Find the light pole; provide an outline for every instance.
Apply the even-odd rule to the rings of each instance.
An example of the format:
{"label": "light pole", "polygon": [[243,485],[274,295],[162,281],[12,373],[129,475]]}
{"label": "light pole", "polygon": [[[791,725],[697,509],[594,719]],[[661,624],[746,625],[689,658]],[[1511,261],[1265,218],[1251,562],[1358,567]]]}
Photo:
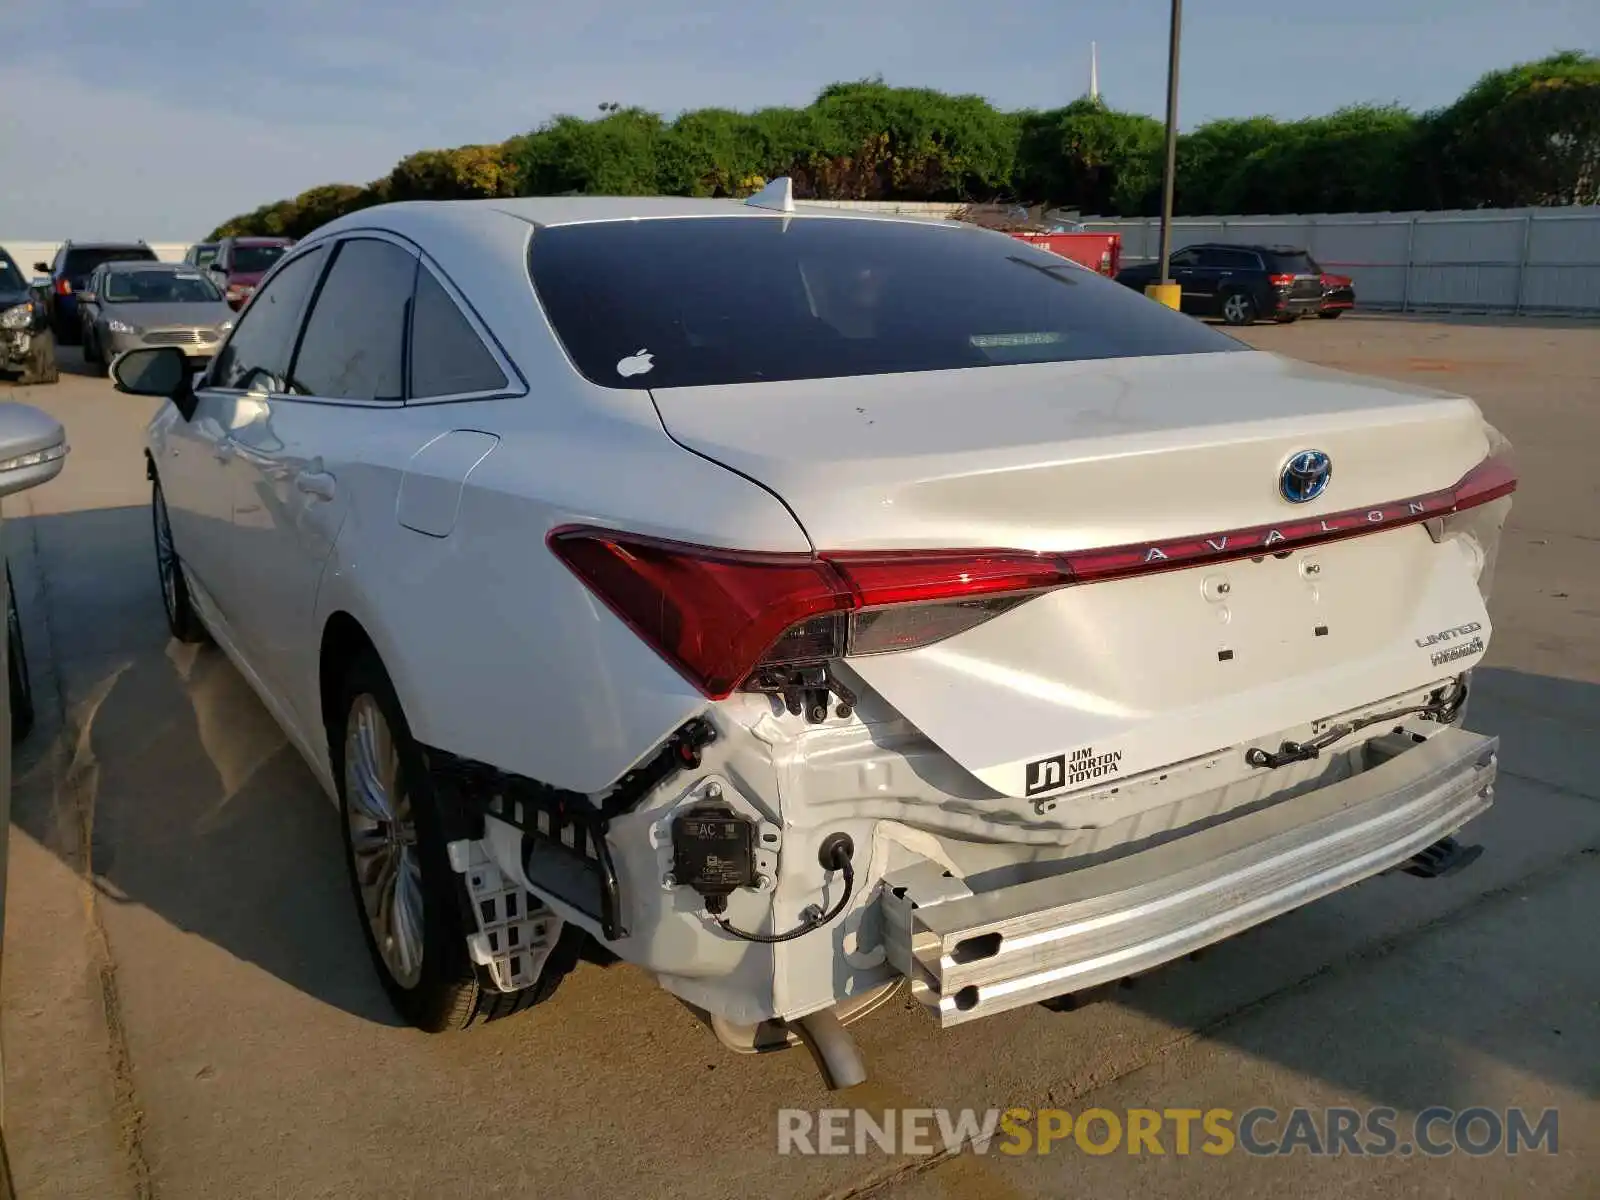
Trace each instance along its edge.
{"label": "light pole", "polygon": [[1171,281],[1169,266],[1171,247],[1171,227],[1175,185],[1177,134],[1177,111],[1182,0],[1170,0],[1170,21],[1165,140],[1165,158],[1162,191],[1159,254],[1159,283],[1147,287],[1147,294],[1172,308],[1180,308],[1181,287]]}

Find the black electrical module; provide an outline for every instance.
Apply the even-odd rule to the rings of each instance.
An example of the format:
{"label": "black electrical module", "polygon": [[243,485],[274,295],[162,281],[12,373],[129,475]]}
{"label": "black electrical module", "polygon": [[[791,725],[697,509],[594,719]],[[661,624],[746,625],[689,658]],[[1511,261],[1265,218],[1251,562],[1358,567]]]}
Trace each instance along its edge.
{"label": "black electrical module", "polygon": [[677,884],[691,888],[707,900],[707,910],[715,913],[725,910],[727,896],[738,889],[755,887],[757,882],[755,857],[757,834],[755,822],[737,813],[725,803],[706,802],[694,805],[677,815],[672,821],[673,875]]}

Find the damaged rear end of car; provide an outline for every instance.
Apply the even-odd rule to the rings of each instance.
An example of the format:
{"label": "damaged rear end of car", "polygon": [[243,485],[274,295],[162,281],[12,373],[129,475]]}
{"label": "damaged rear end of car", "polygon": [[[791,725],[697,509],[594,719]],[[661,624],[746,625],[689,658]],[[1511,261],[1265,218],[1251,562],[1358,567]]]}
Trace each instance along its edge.
{"label": "damaged rear end of car", "polygon": [[600,793],[566,792],[465,761],[445,765],[481,826],[453,845],[462,873],[485,867],[539,897],[704,1013],[726,1045],[747,1051],[810,1040],[838,1085],[865,1073],[843,1028],[905,982],[940,1025],[951,1026],[1146,971],[1375,874],[1401,867],[1437,874],[1471,857],[1449,838],[1492,802],[1498,742],[1462,728],[1472,672],[1490,644],[1487,598],[1516,475],[1507,446],[1467,398],[1345,375],[1264,354],[1001,235],[908,222],[755,214],[724,220],[605,222],[537,231],[530,274],[554,334],[590,384],[647,393],[673,449],[740,476],[781,502],[811,548],[779,552],[730,543],[710,513],[702,536],[662,538],[616,518],[561,520],[544,538],[604,621],[619,621],[700,697],[695,713]]}

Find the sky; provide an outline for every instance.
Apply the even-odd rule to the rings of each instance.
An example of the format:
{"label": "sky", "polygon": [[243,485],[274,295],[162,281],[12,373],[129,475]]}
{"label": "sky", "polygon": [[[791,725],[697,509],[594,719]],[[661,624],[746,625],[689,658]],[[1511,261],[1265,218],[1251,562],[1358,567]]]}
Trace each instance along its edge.
{"label": "sky", "polygon": [[[704,106],[804,105],[829,82],[881,75],[887,83],[979,94],[1005,108],[1056,107],[1086,92],[1090,41],[1098,43],[1101,93],[1109,104],[1158,116],[1164,111],[1168,0],[869,0],[588,0],[232,0],[204,5],[188,0],[18,1],[0,11],[0,241],[145,237],[152,242],[194,240],[231,216],[324,182],[366,183],[415,150],[503,140],[563,112],[592,117],[602,101],[640,106],[667,114]],[[1566,48],[1600,50],[1600,3],[1595,0],[1342,0],[1277,8],[1258,0],[1188,0],[1180,75],[1180,128],[1214,118],[1265,114],[1294,119],[1355,103],[1398,103],[1420,110],[1448,104],[1484,72]]]}

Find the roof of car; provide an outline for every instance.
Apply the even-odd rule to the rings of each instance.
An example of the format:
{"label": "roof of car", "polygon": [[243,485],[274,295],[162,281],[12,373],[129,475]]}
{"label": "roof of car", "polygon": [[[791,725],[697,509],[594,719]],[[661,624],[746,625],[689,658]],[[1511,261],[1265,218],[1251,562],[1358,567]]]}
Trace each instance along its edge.
{"label": "roof of car", "polygon": [[[465,227],[500,216],[509,216],[539,227],[610,221],[694,217],[774,217],[775,210],[751,206],[740,200],[650,196],[642,197],[572,195],[448,201],[404,201],[371,207],[338,219],[342,226],[367,222],[401,221],[424,215],[433,220],[442,219]],[[808,205],[797,200],[793,216],[911,221],[928,224],[931,218]]]}
{"label": "roof of car", "polygon": [[109,273],[129,272],[134,271],[147,272],[153,270],[177,270],[193,271],[192,264],[170,262],[159,260],[112,260],[101,265]]}
{"label": "roof of car", "polygon": [[1305,254],[1305,248],[1283,245],[1223,242],[1205,242],[1201,243],[1191,243],[1186,249],[1228,249],[1275,254]]}
{"label": "roof of car", "polygon": [[[285,245],[292,244],[295,239],[285,236],[251,235],[253,236],[235,236],[220,240],[229,241],[236,245]],[[201,244],[219,244],[219,243],[203,243]]]}

